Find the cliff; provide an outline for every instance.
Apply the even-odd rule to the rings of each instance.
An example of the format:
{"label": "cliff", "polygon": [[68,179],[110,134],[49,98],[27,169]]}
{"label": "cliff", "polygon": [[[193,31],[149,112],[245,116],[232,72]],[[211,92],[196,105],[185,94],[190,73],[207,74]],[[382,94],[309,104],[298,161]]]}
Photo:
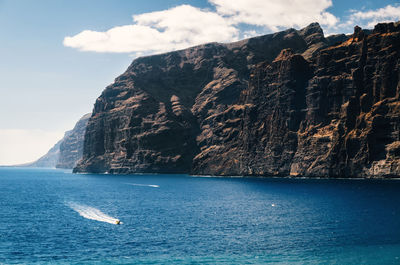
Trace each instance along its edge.
{"label": "cliff", "polygon": [[90,117],[92,113],[88,113],[81,118],[76,124],[72,130],[66,133],[63,139],[60,144],[59,149],[60,155],[55,167],[59,168],[63,168],[70,169],[74,168],[77,162],[82,158],[83,150],[84,137],[87,124]]}
{"label": "cliff", "polygon": [[34,162],[29,164],[25,164],[24,166],[35,167],[55,167],[59,168],[72,169],[76,164],[82,157],[84,137],[86,126],[91,114],[86,114],[78,121],[72,130],[66,132],[63,138],[54,145],[48,152],[48,153]]}
{"label": "cliff", "polygon": [[285,31],[228,44],[213,43],[173,52],[136,59],[127,70],[105,89],[97,100],[86,130],[83,157],[74,170],[78,172],[137,173],[141,172],[225,175],[353,177],[400,176],[400,131],[399,74],[400,28],[399,23],[378,24],[373,31],[363,31],[357,26],[352,36],[338,35],[325,38],[321,29],[316,22],[301,30],[290,29]]}
{"label": "cliff", "polygon": [[39,167],[54,168],[57,163],[58,160],[60,155],[60,150],[59,152],[60,145],[63,139],[62,139],[56,143],[46,154],[35,161],[30,163],[20,165],[16,165],[16,166],[33,167]]}

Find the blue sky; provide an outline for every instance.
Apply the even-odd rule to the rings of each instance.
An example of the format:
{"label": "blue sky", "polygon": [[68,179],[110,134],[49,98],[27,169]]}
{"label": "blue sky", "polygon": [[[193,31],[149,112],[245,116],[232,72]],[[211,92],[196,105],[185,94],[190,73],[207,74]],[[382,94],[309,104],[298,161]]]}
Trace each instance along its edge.
{"label": "blue sky", "polygon": [[0,164],[11,164],[28,162],[40,157],[63,135],[64,131],[69,130],[82,115],[91,111],[96,98],[100,95],[101,91],[126,69],[133,59],[137,56],[168,51],[211,41],[230,41],[292,27],[299,28],[313,21],[319,21],[327,34],[339,32],[350,33],[355,24],[368,27],[379,21],[400,20],[400,8],[397,1],[313,0],[271,0],[267,1],[255,0],[230,0],[188,1],[166,0],[161,1],[121,0],[35,0],[0,0],[0,73]]}

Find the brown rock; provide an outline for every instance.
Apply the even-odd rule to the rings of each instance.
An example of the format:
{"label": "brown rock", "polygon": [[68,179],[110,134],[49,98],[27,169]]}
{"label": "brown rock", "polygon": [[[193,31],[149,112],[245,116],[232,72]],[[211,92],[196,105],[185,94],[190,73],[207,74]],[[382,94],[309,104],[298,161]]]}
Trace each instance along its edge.
{"label": "brown rock", "polygon": [[290,30],[228,44],[212,43],[175,52],[136,59],[124,74],[117,78],[114,84],[106,88],[97,101],[86,132],[83,158],[76,168],[76,172],[136,173],[140,172],[230,175],[353,177],[399,176],[400,109],[399,105],[400,85],[400,23],[378,24],[373,31],[366,31],[356,26],[353,36],[336,35],[326,39],[318,24],[314,23],[301,31]]}

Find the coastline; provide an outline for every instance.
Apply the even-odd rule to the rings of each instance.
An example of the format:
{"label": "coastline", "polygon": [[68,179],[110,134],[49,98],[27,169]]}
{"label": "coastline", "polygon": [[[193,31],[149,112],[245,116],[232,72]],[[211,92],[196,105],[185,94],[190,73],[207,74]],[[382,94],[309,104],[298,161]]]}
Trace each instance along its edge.
{"label": "coastline", "polygon": [[381,176],[373,177],[350,177],[328,176],[304,176],[282,175],[278,176],[258,175],[204,175],[193,174],[183,173],[167,173],[169,174],[161,173],[134,173],[124,174],[118,173],[118,174],[106,172],[102,173],[80,172],[72,172],[72,169],[49,168],[37,167],[10,166],[9,166],[0,166],[0,168],[7,168],[30,169],[34,169],[55,170],[70,171],[76,175],[98,175],[121,176],[140,176],[149,175],[153,176],[162,175],[168,176],[169,175],[174,176],[178,175],[191,177],[196,178],[243,178],[266,179],[280,179],[311,180],[391,180],[400,181],[400,176],[390,177],[379,177]]}

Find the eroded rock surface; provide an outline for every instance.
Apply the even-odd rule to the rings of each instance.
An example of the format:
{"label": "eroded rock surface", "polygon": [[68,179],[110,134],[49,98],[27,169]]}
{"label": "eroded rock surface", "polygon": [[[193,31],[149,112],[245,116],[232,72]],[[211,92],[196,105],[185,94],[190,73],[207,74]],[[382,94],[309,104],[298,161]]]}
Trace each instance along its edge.
{"label": "eroded rock surface", "polygon": [[351,177],[400,176],[400,128],[399,77],[400,27],[398,23],[378,24],[373,31],[365,31],[356,27],[353,36],[337,35],[325,38],[321,29],[316,22],[299,31],[292,29],[277,33],[249,39],[229,44],[212,43],[179,51],[136,59],[123,75],[117,78],[114,83],[106,88],[97,100],[86,130],[83,158],[75,168],[75,172],[146,173],[181,173],[223,175],[282,175],[336,177]]}

